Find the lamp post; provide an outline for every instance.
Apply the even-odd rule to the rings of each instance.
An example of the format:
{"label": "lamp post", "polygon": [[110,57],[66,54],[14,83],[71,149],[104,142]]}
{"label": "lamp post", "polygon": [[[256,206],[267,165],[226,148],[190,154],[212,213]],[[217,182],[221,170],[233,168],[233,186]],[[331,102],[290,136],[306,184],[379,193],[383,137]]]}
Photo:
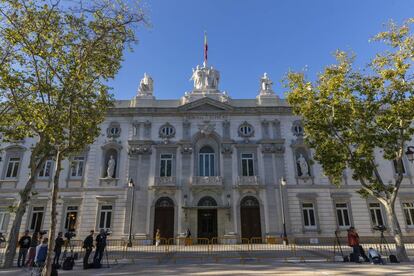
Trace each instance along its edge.
{"label": "lamp post", "polygon": [[408,145],[407,150],[405,153],[407,157],[408,160],[412,163],[414,160],[414,148],[413,146],[409,146]]}
{"label": "lamp post", "polygon": [[132,193],[131,208],[129,226],[129,235],[127,247],[132,247],[132,223],[133,215],[134,205],[135,189],[135,185],[132,178],[131,178],[128,183],[128,187],[132,189]]}
{"label": "lamp post", "polygon": [[283,243],[284,245],[288,245],[288,241],[286,229],[286,222],[284,206],[283,189],[286,185],[286,180],[282,177],[280,180],[280,195],[281,207],[282,215],[283,233]]}

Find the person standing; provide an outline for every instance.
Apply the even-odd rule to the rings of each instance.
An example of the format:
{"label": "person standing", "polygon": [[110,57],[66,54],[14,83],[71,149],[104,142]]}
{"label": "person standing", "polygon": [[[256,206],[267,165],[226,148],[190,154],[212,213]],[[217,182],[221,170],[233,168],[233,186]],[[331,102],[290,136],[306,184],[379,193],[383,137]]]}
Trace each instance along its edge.
{"label": "person standing", "polygon": [[189,228],[187,228],[186,232],[186,236],[185,245],[191,245],[192,243],[191,236],[191,232]]}
{"label": "person standing", "polygon": [[59,265],[59,260],[61,253],[62,247],[64,243],[63,237],[62,239],[63,233],[61,232],[59,232],[57,238],[55,240],[55,245],[54,250],[55,254],[53,262],[54,265]]}
{"label": "person standing", "polygon": [[155,245],[158,246],[159,246],[161,241],[161,236],[160,231],[161,230],[157,229],[155,238],[156,242]]}
{"label": "person standing", "polygon": [[30,244],[30,247],[28,253],[28,260],[27,260],[25,265],[28,267],[32,267],[33,265],[36,253],[36,247],[38,246],[39,242],[38,237],[38,233],[36,232],[34,233],[33,233]]}
{"label": "person standing", "polygon": [[19,248],[18,258],[17,263],[18,267],[21,267],[25,265],[26,258],[31,242],[31,238],[29,235],[29,230],[27,230],[23,233],[25,234],[20,238],[18,242]]}
{"label": "person standing", "polygon": [[90,235],[87,236],[83,242],[83,247],[85,250],[85,255],[83,259],[83,268],[85,269],[89,268],[89,258],[93,248],[94,247],[93,244],[94,239],[93,238],[94,232],[92,229],[90,232]]}
{"label": "person standing", "polygon": [[48,247],[48,238],[43,238],[42,243],[37,246],[36,249],[34,261],[37,266],[40,267],[44,266],[46,259]]}
{"label": "person standing", "polygon": [[94,264],[96,264],[100,265],[106,245],[107,241],[107,237],[106,233],[104,229],[101,229],[99,234],[97,235],[96,240],[96,249],[94,257]]}
{"label": "person standing", "polygon": [[3,234],[3,233],[0,232],[0,249],[3,242],[4,244],[6,240]]}
{"label": "person standing", "polygon": [[348,231],[348,245],[353,248],[353,258],[350,260],[360,264],[359,258],[360,254],[359,237],[359,236],[354,227],[351,226]]}

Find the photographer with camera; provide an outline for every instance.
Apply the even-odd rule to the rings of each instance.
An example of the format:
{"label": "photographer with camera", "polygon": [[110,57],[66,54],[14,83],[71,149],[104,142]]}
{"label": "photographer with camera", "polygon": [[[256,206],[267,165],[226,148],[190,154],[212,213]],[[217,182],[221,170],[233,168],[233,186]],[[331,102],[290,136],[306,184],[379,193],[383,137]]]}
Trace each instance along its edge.
{"label": "photographer with camera", "polygon": [[53,265],[59,265],[59,260],[64,242],[63,237],[62,239],[63,233],[61,232],[59,232],[57,238],[55,240],[55,245],[54,250],[55,254],[53,262]]}
{"label": "photographer with camera", "polygon": [[93,245],[94,237],[93,239],[94,231],[95,230],[91,230],[90,233],[91,234],[87,236],[83,242],[83,247],[85,250],[85,255],[83,259],[83,267],[84,269],[88,269],[89,267],[89,258],[94,246]]}
{"label": "photographer with camera", "polygon": [[106,230],[102,229],[100,230],[100,234],[97,235],[96,240],[96,249],[94,257],[94,266],[95,268],[100,267],[103,256],[104,251],[107,244],[107,236],[109,233],[109,231],[104,231]]}

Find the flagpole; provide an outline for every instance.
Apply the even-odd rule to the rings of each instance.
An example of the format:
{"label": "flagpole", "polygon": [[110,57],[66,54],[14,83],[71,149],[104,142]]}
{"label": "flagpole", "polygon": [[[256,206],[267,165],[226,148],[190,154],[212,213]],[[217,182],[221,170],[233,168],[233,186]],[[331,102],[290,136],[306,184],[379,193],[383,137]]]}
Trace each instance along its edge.
{"label": "flagpole", "polygon": [[207,66],[208,52],[207,36],[207,34],[205,30],[204,33],[204,59],[203,66],[205,67]]}

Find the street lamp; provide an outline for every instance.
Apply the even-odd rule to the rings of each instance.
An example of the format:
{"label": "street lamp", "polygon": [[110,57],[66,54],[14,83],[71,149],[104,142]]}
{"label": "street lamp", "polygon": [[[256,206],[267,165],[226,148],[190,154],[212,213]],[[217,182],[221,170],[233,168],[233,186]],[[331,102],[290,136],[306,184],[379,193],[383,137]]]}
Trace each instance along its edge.
{"label": "street lamp", "polygon": [[286,223],[284,206],[283,193],[283,187],[287,186],[286,185],[286,180],[282,177],[280,180],[280,195],[281,207],[282,215],[283,233],[283,243],[284,245],[288,245],[288,241],[286,229]]}
{"label": "street lamp", "polygon": [[412,146],[408,146],[407,149],[408,150],[404,153],[407,155],[407,159],[411,162],[413,162],[414,160],[414,147]]}
{"label": "street lamp", "polygon": [[131,188],[132,192],[131,208],[129,226],[129,235],[127,247],[132,247],[132,225],[133,213],[134,205],[135,189],[135,185],[132,178],[131,178],[128,183],[128,187]]}

